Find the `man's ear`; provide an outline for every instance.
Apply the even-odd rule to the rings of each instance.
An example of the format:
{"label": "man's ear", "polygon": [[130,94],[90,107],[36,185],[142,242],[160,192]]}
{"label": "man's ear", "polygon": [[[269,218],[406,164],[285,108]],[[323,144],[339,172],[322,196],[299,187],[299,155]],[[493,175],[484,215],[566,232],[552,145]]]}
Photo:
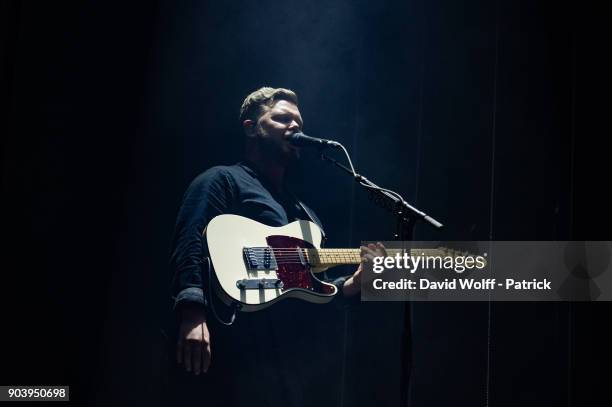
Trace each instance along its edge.
{"label": "man's ear", "polygon": [[242,126],[246,136],[249,137],[254,137],[256,136],[255,125],[255,121],[251,120],[252,119],[248,119],[243,121]]}

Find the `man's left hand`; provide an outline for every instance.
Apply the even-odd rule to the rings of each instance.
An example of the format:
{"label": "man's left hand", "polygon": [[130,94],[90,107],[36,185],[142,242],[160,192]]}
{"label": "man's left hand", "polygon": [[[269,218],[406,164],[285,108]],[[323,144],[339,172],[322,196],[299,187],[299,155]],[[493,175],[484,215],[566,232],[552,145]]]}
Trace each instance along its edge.
{"label": "man's left hand", "polygon": [[373,263],[373,257],[383,257],[387,256],[384,245],[378,241],[376,244],[370,244],[360,247],[361,253],[360,251],[361,262],[358,268],[350,278],[346,280],[343,286],[343,294],[346,296],[352,296],[360,292],[363,272],[362,271],[365,264],[369,263]]}

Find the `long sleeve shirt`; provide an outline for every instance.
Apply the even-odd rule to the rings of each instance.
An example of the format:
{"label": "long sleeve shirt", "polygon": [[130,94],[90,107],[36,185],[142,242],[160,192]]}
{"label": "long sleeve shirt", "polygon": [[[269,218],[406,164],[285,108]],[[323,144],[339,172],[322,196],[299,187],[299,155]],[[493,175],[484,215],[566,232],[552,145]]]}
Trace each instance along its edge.
{"label": "long sleeve shirt", "polygon": [[[175,299],[175,307],[185,301],[207,304],[204,292],[206,273],[202,273],[202,260],[206,256],[202,233],[209,221],[219,214],[234,214],[244,216],[270,226],[282,226],[298,219],[312,220],[323,230],[321,222],[312,209],[308,208],[287,191],[277,192],[247,163],[241,162],[234,165],[213,167],[196,177],[187,190],[183,198],[183,202],[178,214],[172,244],[171,266],[173,270],[172,294]],[[340,291],[345,279],[341,278],[333,281]]]}
{"label": "long sleeve shirt", "polygon": [[[332,304],[315,306],[301,301],[291,299],[257,312],[240,313],[231,327],[222,326],[213,318],[208,318],[214,361],[210,370],[190,391],[191,405],[245,405],[247,400],[253,405],[314,405],[326,400],[331,406],[339,403],[339,392],[333,388],[321,389],[318,382],[325,373],[339,378],[342,353],[337,351],[341,346],[341,316]],[[270,226],[282,226],[298,219],[310,220],[321,226],[321,222],[311,209],[302,204],[289,191],[277,192],[247,163],[242,162],[234,165],[213,167],[195,178],[185,193],[177,218],[172,248],[171,265],[174,273],[172,292],[176,307],[188,301],[206,305],[206,294],[208,273],[203,272],[202,260],[206,253],[202,232],[212,218],[221,214],[233,214],[240,215]],[[345,277],[332,281],[341,292]],[[312,358],[313,354],[321,355],[315,364]]]}

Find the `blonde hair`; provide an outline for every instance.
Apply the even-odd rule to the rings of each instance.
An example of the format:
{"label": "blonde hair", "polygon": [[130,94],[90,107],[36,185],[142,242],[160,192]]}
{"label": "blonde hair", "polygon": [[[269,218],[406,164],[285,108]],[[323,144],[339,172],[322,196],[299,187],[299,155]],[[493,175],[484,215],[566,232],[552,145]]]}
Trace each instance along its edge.
{"label": "blonde hair", "polygon": [[298,106],[298,99],[296,93],[288,89],[280,88],[262,87],[248,95],[243,102],[240,111],[240,123],[241,123],[248,119],[256,121],[264,113],[266,109],[272,107],[278,100],[286,100]]}

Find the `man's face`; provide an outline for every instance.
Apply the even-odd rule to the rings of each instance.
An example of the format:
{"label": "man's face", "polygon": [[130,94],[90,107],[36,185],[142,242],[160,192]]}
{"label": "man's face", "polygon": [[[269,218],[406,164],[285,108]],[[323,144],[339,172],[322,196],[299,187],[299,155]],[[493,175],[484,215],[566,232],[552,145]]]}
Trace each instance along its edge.
{"label": "man's face", "polygon": [[299,111],[296,105],[291,102],[284,100],[279,100],[270,108],[261,115],[254,126],[257,138],[265,154],[272,159],[277,159],[286,164],[299,158],[299,149],[289,143],[289,137],[295,133],[300,132],[303,127],[303,122]]}

